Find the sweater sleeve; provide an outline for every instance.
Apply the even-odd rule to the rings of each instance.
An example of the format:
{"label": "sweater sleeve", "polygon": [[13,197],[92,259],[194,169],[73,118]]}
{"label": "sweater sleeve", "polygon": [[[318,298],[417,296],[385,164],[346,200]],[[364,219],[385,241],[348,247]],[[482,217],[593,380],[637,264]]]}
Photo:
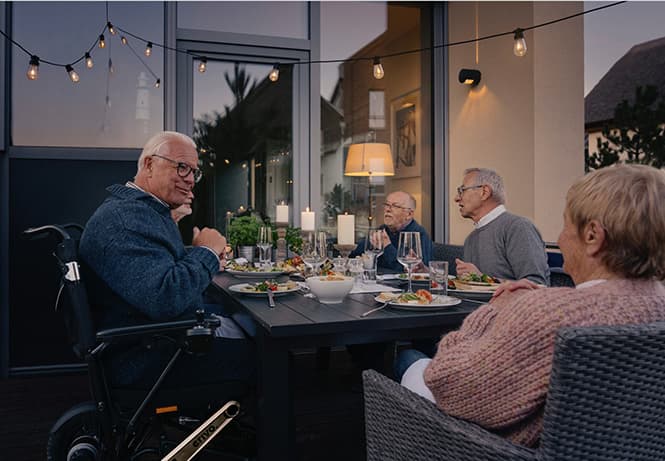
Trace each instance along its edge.
{"label": "sweater sleeve", "polygon": [[549,285],[549,267],[547,261],[547,256],[542,238],[534,225],[529,221],[525,219],[520,219],[513,222],[506,232],[506,256],[516,280],[526,278],[536,283]]}

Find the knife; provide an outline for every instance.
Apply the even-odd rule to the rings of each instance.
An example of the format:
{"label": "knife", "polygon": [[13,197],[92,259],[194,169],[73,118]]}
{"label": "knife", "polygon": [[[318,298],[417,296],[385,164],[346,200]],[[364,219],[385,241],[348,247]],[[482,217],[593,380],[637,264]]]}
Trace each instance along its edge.
{"label": "knife", "polygon": [[275,307],[274,296],[273,291],[269,289],[267,291],[268,299],[270,308],[274,308]]}

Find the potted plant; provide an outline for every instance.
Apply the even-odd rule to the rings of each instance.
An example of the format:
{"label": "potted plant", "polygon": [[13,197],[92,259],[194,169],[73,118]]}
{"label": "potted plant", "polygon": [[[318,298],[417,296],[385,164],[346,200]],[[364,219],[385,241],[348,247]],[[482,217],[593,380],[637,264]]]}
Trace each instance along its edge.
{"label": "potted plant", "polygon": [[254,254],[258,236],[259,229],[262,224],[256,217],[251,215],[247,216],[236,217],[231,221],[229,229],[229,240],[232,247],[237,248],[237,256],[246,258],[250,262],[254,262]]}
{"label": "potted plant", "polygon": [[[301,253],[303,241],[300,228],[288,226],[286,229],[286,234],[285,238],[287,245],[287,249],[297,254]],[[276,226],[275,224],[270,224],[273,228],[273,241],[277,243],[278,236]]]}

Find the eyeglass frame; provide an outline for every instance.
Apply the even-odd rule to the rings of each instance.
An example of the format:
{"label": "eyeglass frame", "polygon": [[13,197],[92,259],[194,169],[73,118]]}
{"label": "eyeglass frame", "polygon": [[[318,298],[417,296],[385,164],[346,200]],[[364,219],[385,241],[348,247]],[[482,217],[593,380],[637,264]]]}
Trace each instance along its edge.
{"label": "eyeglass frame", "polygon": [[[157,157],[168,161],[175,165],[175,169],[179,177],[185,178],[191,173],[193,174],[194,182],[197,183],[199,182],[203,175],[202,170],[197,168],[193,168],[189,165],[183,162],[178,162],[172,159],[162,156],[158,154],[152,154],[151,157]],[[186,171],[186,174],[181,174],[181,170]]]}
{"label": "eyeglass frame", "polygon": [[485,186],[485,184],[477,184],[479,185],[465,186],[458,186],[456,190],[457,192],[457,196],[460,197],[463,195],[466,190],[475,189],[481,188]]}
{"label": "eyeglass frame", "polygon": [[409,207],[405,207],[400,205],[395,204],[391,204],[387,202],[384,202],[382,205],[384,209],[390,209],[392,210],[394,208],[402,210],[411,211],[413,211],[413,209]]}

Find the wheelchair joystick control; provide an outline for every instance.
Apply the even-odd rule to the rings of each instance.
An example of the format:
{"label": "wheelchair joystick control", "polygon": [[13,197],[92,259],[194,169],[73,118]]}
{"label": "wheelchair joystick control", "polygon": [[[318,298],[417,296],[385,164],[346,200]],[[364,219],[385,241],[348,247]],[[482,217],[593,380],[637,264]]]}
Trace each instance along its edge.
{"label": "wheelchair joystick control", "polygon": [[203,309],[197,309],[195,314],[196,316],[196,322],[198,325],[202,325],[204,324],[204,320],[205,312]]}
{"label": "wheelchair joystick control", "polygon": [[189,351],[198,354],[207,352],[210,348],[210,347],[214,333],[212,329],[207,327],[205,323],[205,311],[201,309],[196,311],[196,325],[186,331],[187,342]]}

